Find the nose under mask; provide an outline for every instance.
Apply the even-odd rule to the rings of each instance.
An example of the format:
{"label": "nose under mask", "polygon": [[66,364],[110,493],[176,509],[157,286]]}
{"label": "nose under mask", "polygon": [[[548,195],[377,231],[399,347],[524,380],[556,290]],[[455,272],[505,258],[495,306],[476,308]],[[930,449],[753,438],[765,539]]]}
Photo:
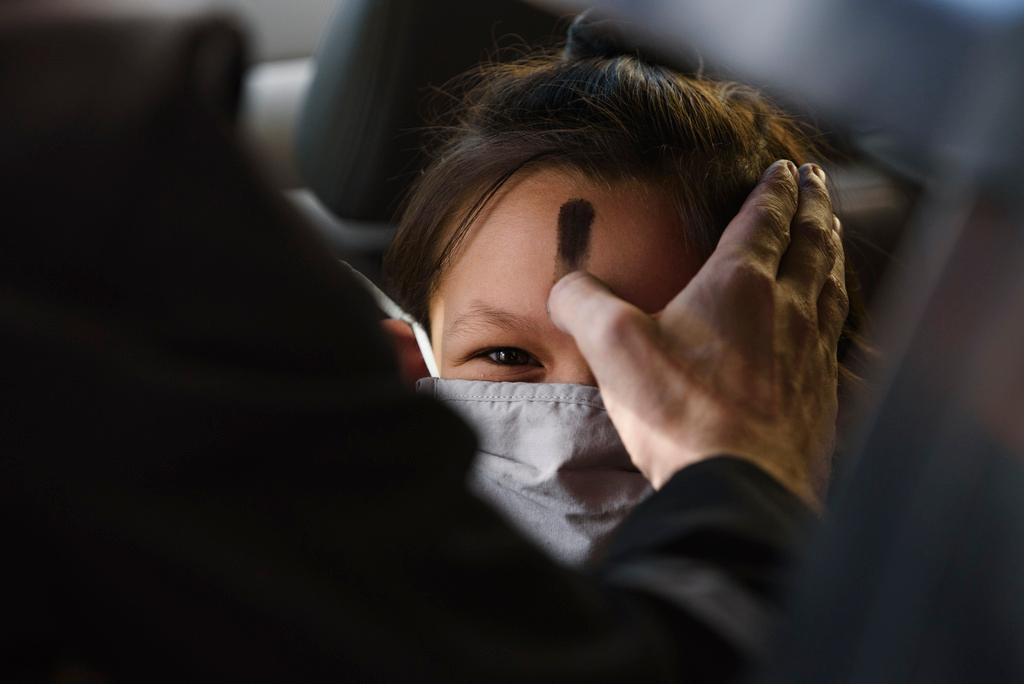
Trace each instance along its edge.
{"label": "nose under mask", "polygon": [[500,512],[515,527],[555,559],[571,566],[583,565],[599,557],[612,533],[632,508],[652,492],[648,482],[633,465],[606,411],[596,387],[564,384],[493,382],[426,378],[418,382],[417,391],[431,395],[452,408],[474,428],[481,443],[469,475],[469,488]]}

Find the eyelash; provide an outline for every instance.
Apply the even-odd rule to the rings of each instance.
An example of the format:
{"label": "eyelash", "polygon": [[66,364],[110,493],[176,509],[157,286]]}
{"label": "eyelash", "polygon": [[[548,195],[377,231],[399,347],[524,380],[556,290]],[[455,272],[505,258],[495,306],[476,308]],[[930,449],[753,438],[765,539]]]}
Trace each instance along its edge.
{"label": "eyelash", "polygon": [[[540,365],[532,355],[521,349],[513,347],[497,347],[484,350],[476,354],[476,358],[480,358],[494,365],[507,367],[531,365],[536,367]],[[521,362],[501,362],[492,357],[496,354],[510,352],[521,355],[527,360]]]}

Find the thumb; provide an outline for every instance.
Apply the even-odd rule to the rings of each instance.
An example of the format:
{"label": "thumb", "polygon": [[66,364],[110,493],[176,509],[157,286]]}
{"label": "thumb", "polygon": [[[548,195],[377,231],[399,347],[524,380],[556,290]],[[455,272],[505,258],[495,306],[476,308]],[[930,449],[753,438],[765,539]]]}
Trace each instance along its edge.
{"label": "thumb", "polygon": [[565,276],[556,283],[549,294],[548,309],[552,322],[559,328],[573,337],[581,353],[587,361],[602,390],[609,389],[628,396],[645,383],[646,376],[653,371],[652,356],[657,350],[658,329],[654,319],[641,310],[616,296],[603,282],[583,271],[576,271]]}

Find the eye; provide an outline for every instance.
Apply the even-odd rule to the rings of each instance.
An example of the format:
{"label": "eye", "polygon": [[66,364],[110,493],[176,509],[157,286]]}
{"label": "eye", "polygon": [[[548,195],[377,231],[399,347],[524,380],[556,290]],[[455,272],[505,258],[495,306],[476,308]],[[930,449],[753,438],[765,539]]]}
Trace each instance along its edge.
{"label": "eye", "polygon": [[540,366],[539,362],[531,355],[527,352],[521,349],[511,347],[495,348],[483,352],[479,355],[495,365],[510,366],[516,366],[525,365]]}

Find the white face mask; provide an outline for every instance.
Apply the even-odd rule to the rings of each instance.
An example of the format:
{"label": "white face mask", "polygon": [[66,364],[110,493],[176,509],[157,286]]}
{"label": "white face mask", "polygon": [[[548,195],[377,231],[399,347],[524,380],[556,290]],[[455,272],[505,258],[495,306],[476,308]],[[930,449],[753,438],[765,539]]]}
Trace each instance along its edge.
{"label": "white face mask", "polygon": [[374,298],[380,308],[390,317],[410,323],[431,377],[420,380],[417,389],[447,404],[474,427],[481,445],[468,479],[470,488],[497,509],[511,524],[561,562],[577,567],[599,557],[612,533],[633,507],[653,492],[651,486],[633,465],[605,410],[597,388],[581,385],[450,380],[440,378],[426,331],[360,272],[341,262]]}
{"label": "white face mask", "polygon": [[582,565],[599,556],[613,531],[634,506],[653,492],[646,480],[634,466],[606,412],[597,388],[582,385],[477,381],[424,378],[416,388],[450,406],[474,428],[481,444],[469,478],[470,488],[497,509],[516,528],[556,559],[569,565]]}

